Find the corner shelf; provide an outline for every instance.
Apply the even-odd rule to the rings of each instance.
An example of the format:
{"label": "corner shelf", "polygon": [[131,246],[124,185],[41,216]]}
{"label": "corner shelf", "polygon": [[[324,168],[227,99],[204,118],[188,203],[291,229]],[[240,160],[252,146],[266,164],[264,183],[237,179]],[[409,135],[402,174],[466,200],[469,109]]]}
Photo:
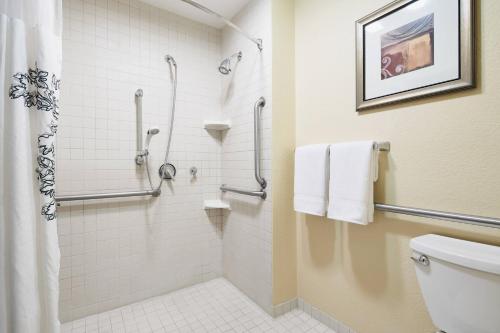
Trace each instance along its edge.
{"label": "corner shelf", "polygon": [[204,208],[205,210],[216,209],[220,209],[231,210],[231,208],[229,204],[220,200],[204,200]]}
{"label": "corner shelf", "polygon": [[231,121],[227,120],[225,121],[204,121],[204,128],[207,130],[213,130],[222,131],[227,130],[231,128]]}

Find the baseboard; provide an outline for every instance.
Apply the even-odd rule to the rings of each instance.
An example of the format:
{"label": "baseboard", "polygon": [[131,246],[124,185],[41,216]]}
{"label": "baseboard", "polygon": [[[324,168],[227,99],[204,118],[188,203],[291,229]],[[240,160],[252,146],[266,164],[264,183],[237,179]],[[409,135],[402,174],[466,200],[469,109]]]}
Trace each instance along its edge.
{"label": "baseboard", "polygon": [[298,300],[299,299],[295,298],[293,299],[277,305],[273,306],[272,316],[275,318],[280,316],[294,309],[298,308]]}
{"label": "baseboard", "polygon": [[300,298],[296,298],[280,304],[273,306],[273,316],[278,317],[286,313],[295,309],[299,309],[330,328],[337,333],[356,333],[356,331],[330,315],[313,306]]}

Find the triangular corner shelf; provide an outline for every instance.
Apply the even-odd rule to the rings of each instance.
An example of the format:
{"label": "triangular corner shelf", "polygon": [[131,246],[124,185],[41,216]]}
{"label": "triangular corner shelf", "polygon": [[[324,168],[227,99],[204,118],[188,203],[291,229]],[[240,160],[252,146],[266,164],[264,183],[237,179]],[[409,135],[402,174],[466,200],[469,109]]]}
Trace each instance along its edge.
{"label": "triangular corner shelf", "polygon": [[209,120],[211,121],[204,121],[204,128],[207,130],[211,130],[222,131],[227,130],[231,128],[231,121],[228,120],[224,121],[215,121]]}

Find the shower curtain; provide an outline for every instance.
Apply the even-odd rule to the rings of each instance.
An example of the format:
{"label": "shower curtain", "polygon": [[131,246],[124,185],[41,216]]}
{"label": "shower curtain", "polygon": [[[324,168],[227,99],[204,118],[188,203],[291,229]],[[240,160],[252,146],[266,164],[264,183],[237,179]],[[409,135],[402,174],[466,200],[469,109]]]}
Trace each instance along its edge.
{"label": "shower curtain", "polygon": [[58,104],[61,62],[62,0],[0,0],[0,243],[0,333],[56,333],[60,332],[58,316],[58,279],[60,258],[57,235],[55,192],[55,158],[54,143],[59,115]]}

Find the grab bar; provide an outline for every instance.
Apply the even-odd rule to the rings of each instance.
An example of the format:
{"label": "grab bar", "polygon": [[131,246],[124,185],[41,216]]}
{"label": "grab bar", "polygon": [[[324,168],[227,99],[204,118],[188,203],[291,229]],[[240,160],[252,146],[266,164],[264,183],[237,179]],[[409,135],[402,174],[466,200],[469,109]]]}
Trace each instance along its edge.
{"label": "grab bar", "polygon": [[260,191],[251,191],[242,189],[238,189],[233,187],[229,187],[224,184],[219,188],[223,192],[232,192],[241,194],[246,195],[259,197],[264,200],[267,198],[267,194],[264,190],[267,186],[267,182],[261,175],[261,158],[260,151],[261,147],[260,134],[260,118],[262,111],[263,107],[266,105],[266,101],[264,97],[260,97],[257,101],[254,106],[254,175],[256,180],[259,184],[261,188]]}
{"label": "grab bar", "polygon": [[260,97],[258,101],[254,104],[254,163],[255,177],[256,181],[261,185],[261,189],[266,189],[267,183],[265,179],[261,177],[260,173],[261,169],[261,161],[260,150],[261,146],[260,135],[260,116],[263,108],[266,104],[264,97]]}
{"label": "grab bar", "polygon": [[264,200],[267,198],[267,194],[264,190],[258,191],[246,190],[229,187],[224,184],[219,189],[223,192],[232,192],[245,195],[259,197]]}
{"label": "grab bar", "polygon": [[132,197],[145,196],[151,196],[156,197],[162,193],[159,189],[157,190],[140,191],[124,192],[111,193],[93,194],[67,195],[68,196],[56,196],[55,199],[57,203],[64,202],[72,201],[89,200],[101,199],[114,198]]}
{"label": "grab bar", "polygon": [[423,217],[435,219],[445,220],[489,227],[500,228],[500,219],[488,217],[455,213],[431,210],[416,208],[404,207],[392,205],[376,203],[374,208],[380,211]]}

